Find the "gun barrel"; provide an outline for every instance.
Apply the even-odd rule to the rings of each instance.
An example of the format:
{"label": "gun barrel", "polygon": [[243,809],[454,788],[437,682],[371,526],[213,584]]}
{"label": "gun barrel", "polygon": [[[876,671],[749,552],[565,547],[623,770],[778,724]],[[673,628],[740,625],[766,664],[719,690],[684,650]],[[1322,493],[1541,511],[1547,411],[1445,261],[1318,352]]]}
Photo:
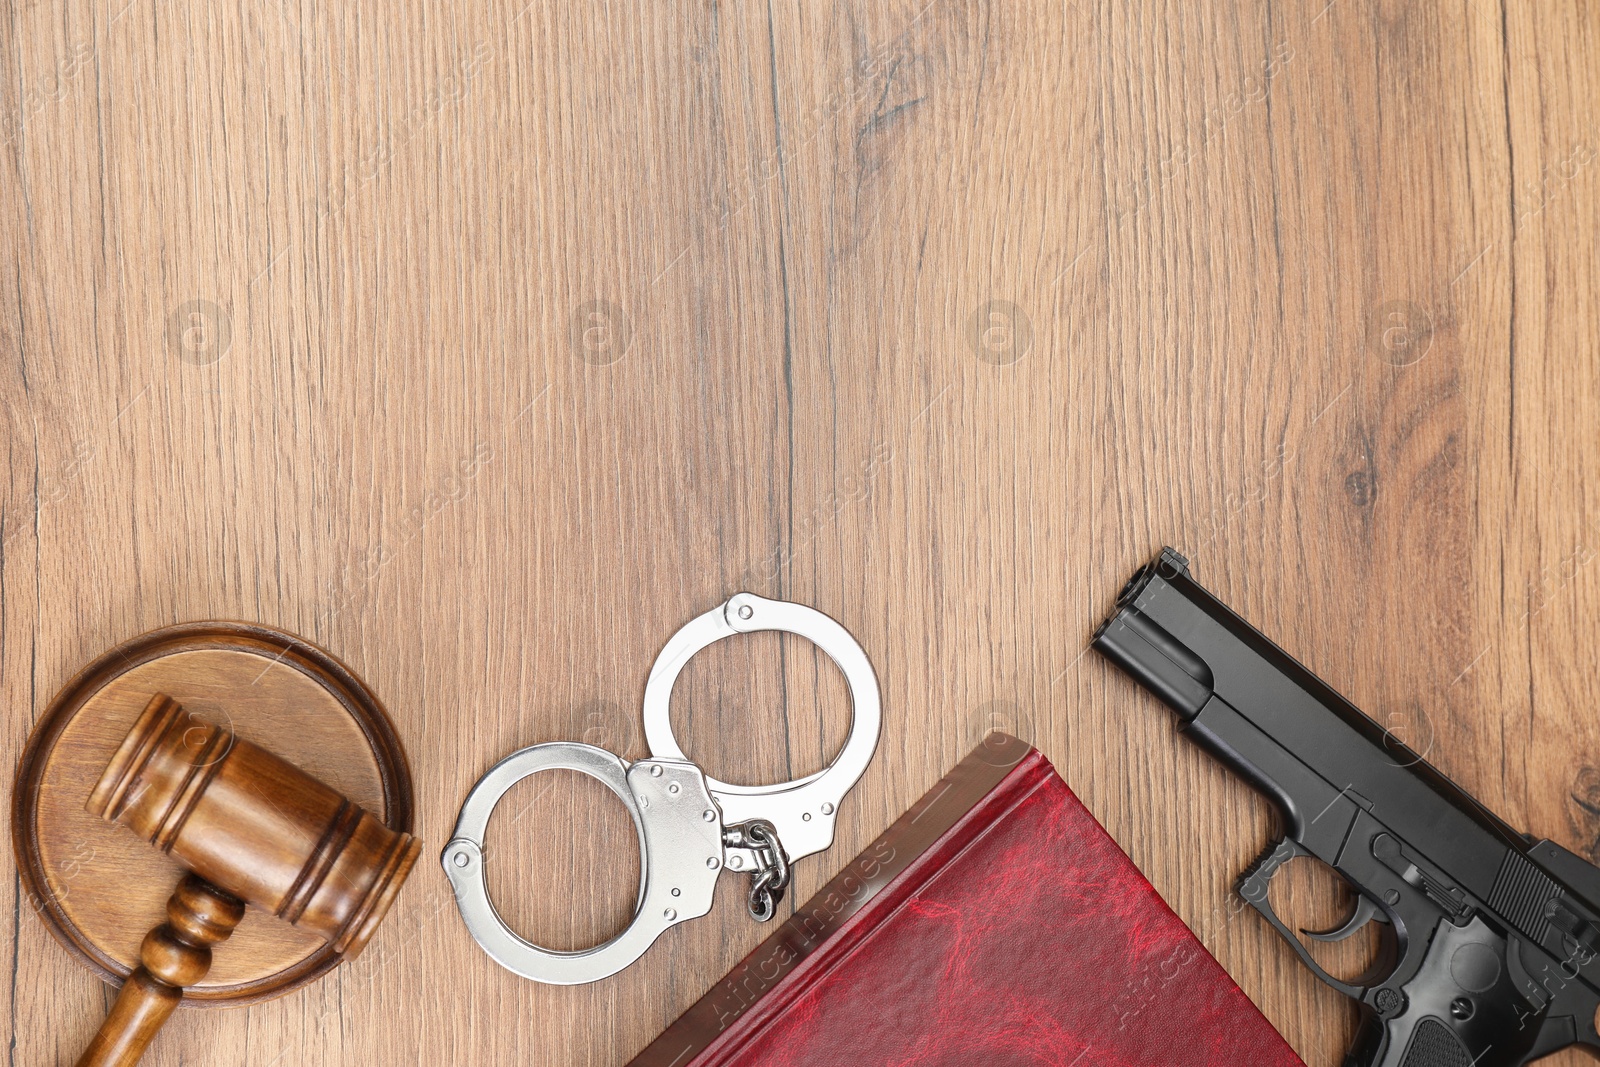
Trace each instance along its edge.
{"label": "gun barrel", "polygon": [[1371,813],[1482,900],[1494,900],[1498,881],[1522,882],[1530,841],[1494,815],[1423,758],[1282,650],[1195,581],[1183,556],[1167,548],[1158,559],[1140,569],[1120,592],[1115,610],[1094,636],[1093,645],[1171,707],[1179,716],[1181,730],[1243,775],[1275,801],[1291,832],[1331,862],[1360,811]]}
{"label": "gun barrel", "polygon": [[1125,586],[1118,599],[1118,610],[1096,630],[1092,642],[1094,647],[1167,704],[1187,723],[1198,716],[1214,691],[1214,678],[1208,666],[1185,645],[1132,605],[1148,583],[1169,560],[1164,553],[1162,558],[1141,570]]}

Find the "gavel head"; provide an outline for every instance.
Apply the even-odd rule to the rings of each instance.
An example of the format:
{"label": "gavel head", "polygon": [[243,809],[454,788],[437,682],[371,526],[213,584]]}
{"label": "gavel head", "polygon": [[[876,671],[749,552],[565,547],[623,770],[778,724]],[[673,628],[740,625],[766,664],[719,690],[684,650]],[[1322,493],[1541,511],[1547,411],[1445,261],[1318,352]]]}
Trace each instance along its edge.
{"label": "gavel head", "polygon": [[397,832],[314,777],[221,727],[196,719],[169,697],[158,694],[148,705],[111,760],[87,802],[89,812],[130,829],[216,887],[329,941],[337,952],[354,958],[375,931],[416,860],[421,845],[407,833]]}

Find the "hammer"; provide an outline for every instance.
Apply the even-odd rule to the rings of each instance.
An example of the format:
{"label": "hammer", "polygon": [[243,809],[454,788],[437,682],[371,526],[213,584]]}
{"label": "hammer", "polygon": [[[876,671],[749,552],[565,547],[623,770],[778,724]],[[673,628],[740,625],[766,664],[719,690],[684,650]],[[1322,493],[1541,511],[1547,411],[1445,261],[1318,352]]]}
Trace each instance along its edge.
{"label": "hammer", "polygon": [[133,1067],[183,996],[183,990],[202,979],[211,966],[212,946],[227,939],[251,903],[327,941],[345,958],[354,958],[373,934],[414,864],[421,845],[408,834],[394,830],[323,783],[276,756],[184,711],[174,699],[157,693],[145,708],[90,794],[86,807],[90,813],[132,830],[190,870],[167,902],[167,921],[145,935],[138,966],[126,980],[108,1016],[76,1067]]}

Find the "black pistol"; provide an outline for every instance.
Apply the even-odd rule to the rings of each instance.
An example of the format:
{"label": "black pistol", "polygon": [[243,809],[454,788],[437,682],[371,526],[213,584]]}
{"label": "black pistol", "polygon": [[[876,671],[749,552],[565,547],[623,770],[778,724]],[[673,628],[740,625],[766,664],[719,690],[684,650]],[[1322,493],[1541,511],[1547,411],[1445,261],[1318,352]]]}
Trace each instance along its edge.
{"label": "black pistol", "polygon": [[[1127,583],[1092,645],[1177,712],[1180,730],[1266,794],[1280,817],[1280,836],[1240,878],[1237,891],[1278,931],[1322,981],[1362,1004],[1362,1025],[1345,1067],[1506,1067],[1523,1064],[1577,1043],[1600,1055],[1595,1016],[1600,1000],[1600,869],[1559,845],[1515,831],[1195,582],[1183,557],[1168,548]],[[1366,974],[1346,983],[1321,968],[1269,904],[1268,884],[1285,862],[1304,855],[1333,867],[1357,895],[1355,911],[1340,929],[1306,936],[1339,941],[1374,921],[1387,924],[1379,957]]]}

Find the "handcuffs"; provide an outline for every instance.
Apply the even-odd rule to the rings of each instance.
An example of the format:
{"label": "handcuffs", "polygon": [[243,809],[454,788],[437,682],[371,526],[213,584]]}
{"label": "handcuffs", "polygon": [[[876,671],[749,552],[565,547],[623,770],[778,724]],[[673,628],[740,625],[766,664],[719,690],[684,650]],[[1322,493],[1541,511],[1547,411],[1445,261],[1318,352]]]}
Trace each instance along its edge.
{"label": "handcuffs", "polygon": [[[499,964],[521,976],[549,984],[580,984],[605,978],[632,964],[671,926],[709,913],[716,879],[724,868],[751,875],[749,910],[759,922],[772,918],[789,880],[790,862],[831,846],[838,805],[864,772],[876,749],[882,716],[877,678],[861,646],[838,622],[811,607],[740,593],[688,623],[667,642],[650,671],[643,702],[644,731],[651,755],[631,764],[605,749],[578,742],[551,742],[523,749],[502,759],[477,782],[463,804],[453,836],[440,857],[464,921],[475,940]],[[578,951],[555,951],[529,943],[506,925],[489,898],[484,873],[484,833],[493,810],[511,788],[535,772],[557,769],[576,771],[598,779],[621,800],[632,818],[641,853],[641,876],[633,918],[627,928],[606,943]],[[716,641],[739,633],[782,631],[808,638],[833,660],[845,676],[854,710],[851,731],[834,764],[802,779],[774,785],[744,786],[717,781],[686,757],[673,734],[668,710],[674,685],[687,660]]]}

